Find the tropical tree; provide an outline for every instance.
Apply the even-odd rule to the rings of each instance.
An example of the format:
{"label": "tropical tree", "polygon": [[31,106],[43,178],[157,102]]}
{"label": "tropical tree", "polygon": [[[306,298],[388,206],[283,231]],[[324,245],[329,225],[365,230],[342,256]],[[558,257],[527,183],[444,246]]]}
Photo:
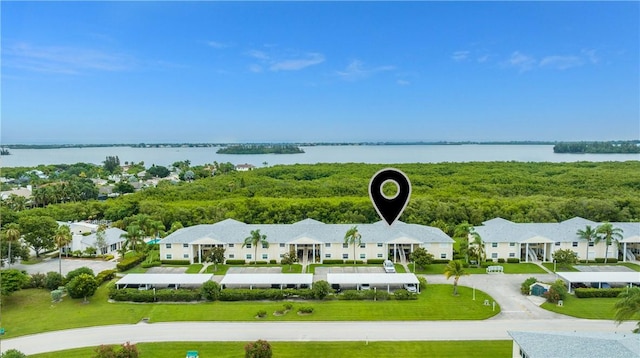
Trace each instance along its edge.
{"label": "tropical tree", "polygon": [[293,249],[289,252],[284,254],[283,255],[281,259],[281,264],[285,265],[289,265],[289,271],[293,270],[292,269],[292,264],[297,262],[298,260],[296,253]]}
{"label": "tropical tree", "polygon": [[72,298],[83,298],[83,302],[87,303],[87,297],[92,296],[97,289],[98,285],[96,278],[92,275],[86,273],[82,273],[72,279],[66,286],[67,290]]}
{"label": "tropical tree", "polygon": [[588,262],[588,256],[589,244],[597,239],[598,234],[595,228],[593,228],[589,225],[586,225],[585,229],[581,229],[577,230],[576,234],[580,240],[581,239],[587,241],[587,244],[585,258],[585,262]]}
{"label": "tropical tree", "polygon": [[120,235],[120,237],[125,239],[123,245],[125,254],[127,249],[130,249],[136,252],[139,252],[139,250],[144,244],[144,231],[140,229],[140,227],[134,224],[132,224],[127,228],[127,232]]}
{"label": "tropical tree", "polygon": [[247,343],[245,346],[245,358],[272,358],[272,350],[271,346],[267,341],[263,340],[258,340],[258,341]]}
{"label": "tropical tree", "polygon": [[225,257],[225,251],[226,251],[224,247],[213,247],[209,252],[205,258],[205,262],[210,262],[214,263],[214,269],[216,272],[218,268],[218,264],[224,263]]}
{"label": "tropical tree", "polygon": [[559,265],[566,268],[576,263],[577,261],[577,253],[570,249],[560,249],[555,251],[552,255],[553,260]]}
{"label": "tropical tree", "polygon": [[59,225],[51,216],[42,216],[28,215],[20,218],[18,221],[24,241],[34,250],[36,257],[40,257],[41,251],[55,248],[55,241],[52,239]]}
{"label": "tropical tree", "polygon": [[[619,300],[614,305],[615,311],[615,320],[618,325],[627,320],[640,319],[640,287],[633,287],[625,290],[618,296]],[[633,333],[640,333],[640,320],[633,331]]]}
{"label": "tropical tree", "polygon": [[61,264],[61,260],[62,248],[67,246],[72,240],[72,234],[68,225],[61,225],[56,231],[54,236],[54,240],[59,251],[59,274],[62,275]]}
{"label": "tropical tree", "polygon": [[606,222],[599,226],[598,226],[596,230],[597,234],[595,241],[596,244],[601,241],[605,241],[605,258],[604,262],[607,263],[609,246],[614,242],[618,243],[619,241],[623,239],[623,230],[619,228],[615,228],[611,223]]}
{"label": "tropical tree", "polygon": [[469,275],[469,273],[465,271],[463,264],[457,260],[452,260],[444,267],[444,274],[447,280],[451,277],[454,277],[454,281],[453,286],[454,288],[453,295],[458,295],[457,288],[458,282],[461,276],[465,275]]}
{"label": "tropical tree", "polygon": [[264,248],[269,248],[269,243],[267,240],[267,236],[263,234],[260,234],[260,229],[251,231],[251,236],[246,237],[242,246],[243,248],[249,245],[253,245],[254,249],[254,263],[256,263],[257,257],[257,247],[260,242]]}
{"label": "tropical tree", "polygon": [[470,238],[471,242],[474,246],[475,249],[471,251],[476,254],[475,255],[477,262],[478,268],[485,259],[485,252],[484,243],[480,235],[476,232],[471,229],[469,233]]}
{"label": "tropical tree", "polygon": [[357,226],[352,226],[346,233],[344,237],[344,243],[348,244],[349,245],[353,245],[354,255],[353,253],[354,266],[356,263],[356,246],[359,246],[361,243],[361,235],[358,231]]}
{"label": "tropical tree", "polygon": [[0,275],[2,278],[2,285],[0,285],[0,294],[4,296],[10,295],[12,293],[21,289],[30,282],[30,278],[25,272],[15,269],[7,269],[1,271]]}
{"label": "tropical tree", "polygon": [[418,266],[424,269],[424,268],[432,263],[434,258],[433,254],[429,253],[427,250],[422,247],[418,247],[409,255],[409,259],[415,263]]}
{"label": "tropical tree", "polygon": [[97,229],[96,234],[96,240],[95,244],[98,249],[100,252],[100,254],[105,254],[106,252],[105,248],[107,247],[106,233],[105,233],[107,226],[103,224],[100,224]]}
{"label": "tropical tree", "polygon": [[13,261],[11,253],[12,244],[18,242],[21,236],[20,229],[19,225],[15,223],[11,223],[6,225],[4,233],[4,238],[8,244],[8,254],[7,256],[8,268]]}

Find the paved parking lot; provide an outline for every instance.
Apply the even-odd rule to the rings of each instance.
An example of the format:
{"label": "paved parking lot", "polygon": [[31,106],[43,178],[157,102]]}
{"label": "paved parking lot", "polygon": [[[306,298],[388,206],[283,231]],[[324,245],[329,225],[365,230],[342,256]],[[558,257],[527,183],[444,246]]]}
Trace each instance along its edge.
{"label": "paved parking lot", "polygon": [[279,267],[230,267],[227,272],[228,273],[237,274],[244,273],[248,274],[267,273],[281,273],[283,268]]}
{"label": "paved parking lot", "polygon": [[[83,259],[71,259],[62,257],[62,274],[65,275],[69,272],[81,267],[89,267],[97,274],[102,271],[116,268],[116,262],[112,261],[93,260]],[[11,265],[11,268],[14,268],[25,271],[29,274],[41,273],[45,274],[51,271],[58,272],[59,268],[59,261],[56,257],[51,259],[47,259],[40,263],[30,265],[18,264]]]}
{"label": "paved parking lot", "polygon": [[573,267],[582,272],[633,272],[634,270],[624,266],[580,266],[578,265]]}

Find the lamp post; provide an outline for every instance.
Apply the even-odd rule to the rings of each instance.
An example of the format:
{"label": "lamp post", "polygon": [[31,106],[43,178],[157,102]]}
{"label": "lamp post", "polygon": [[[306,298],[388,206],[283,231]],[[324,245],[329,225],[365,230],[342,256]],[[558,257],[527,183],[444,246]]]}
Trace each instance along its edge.
{"label": "lamp post", "polygon": [[476,301],[475,300],[475,283],[473,286],[473,296],[472,300]]}
{"label": "lamp post", "polygon": [[554,272],[556,272],[556,266],[557,262],[554,258]]}

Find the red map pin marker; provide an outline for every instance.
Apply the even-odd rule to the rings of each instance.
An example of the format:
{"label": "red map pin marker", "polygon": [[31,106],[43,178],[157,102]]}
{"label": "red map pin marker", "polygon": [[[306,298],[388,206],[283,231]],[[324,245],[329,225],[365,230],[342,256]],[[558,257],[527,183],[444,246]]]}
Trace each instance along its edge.
{"label": "red map pin marker", "polygon": [[[408,204],[411,192],[411,185],[407,176],[402,172],[393,168],[388,168],[378,171],[372,178],[369,185],[369,194],[376,210],[381,218],[386,221],[388,225],[392,225],[400,216]],[[397,190],[394,196],[388,196],[383,193],[383,187],[388,182],[396,183]]]}

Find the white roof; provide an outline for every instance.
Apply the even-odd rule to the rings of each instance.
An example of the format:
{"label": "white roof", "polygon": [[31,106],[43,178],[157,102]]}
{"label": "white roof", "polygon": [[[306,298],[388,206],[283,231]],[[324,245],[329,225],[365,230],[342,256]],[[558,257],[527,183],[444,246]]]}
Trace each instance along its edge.
{"label": "white roof", "polygon": [[313,279],[313,274],[283,274],[281,273],[277,274],[261,273],[259,274],[226,274],[220,283],[223,285],[260,285],[283,284],[298,284],[296,285],[305,284],[311,286]]}
{"label": "white roof", "polygon": [[558,275],[569,282],[605,282],[628,283],[640,283],[640,272],[557,272]]}
{"label": "white roof", "polygon": [[365,283],[373,285],[394,284],[400,285],[409,283],[418,284],[419,282],[415,274],[411,273],[336,273],[327,273],[327,281],[331,284],[361,284]]}
{"label": "white roof", "polygon": [[640,339],[639,334],[602,332],[528,332],[508,331],[508,332],[520,348],[526,353],[527,357],[536,358],[556,357],[573,358],[593,357],[624,358],[636,357],[640,355]]}
{"label": "white roof", "polygon": [[190,285],[201,285],[207,281],[211,280],[214,274],[128,274],[115,283],[118,285],[127,285],[131,284],[136,285],[141,285],[145,284],[154,285],[167,285],[171,284]]}

